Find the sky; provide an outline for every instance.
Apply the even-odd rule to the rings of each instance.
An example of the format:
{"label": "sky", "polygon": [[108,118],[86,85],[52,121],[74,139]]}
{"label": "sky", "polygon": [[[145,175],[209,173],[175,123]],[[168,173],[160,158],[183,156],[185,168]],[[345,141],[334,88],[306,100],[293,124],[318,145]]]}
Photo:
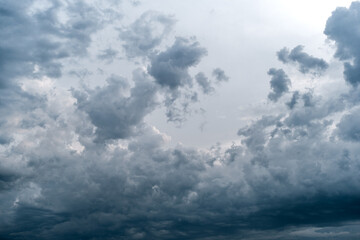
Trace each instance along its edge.
{"label": "sky", "polygon": [[91,240],[139,239],[310,240],[334,239],[347,240],[360,239],[360,15],[360,2],[343,0],[311,1],[301,0],[231,0],[152,0],[26,0],[20,1],[0,0],[0,239],[9,240],[37,239],[42,240],[78,239]]}

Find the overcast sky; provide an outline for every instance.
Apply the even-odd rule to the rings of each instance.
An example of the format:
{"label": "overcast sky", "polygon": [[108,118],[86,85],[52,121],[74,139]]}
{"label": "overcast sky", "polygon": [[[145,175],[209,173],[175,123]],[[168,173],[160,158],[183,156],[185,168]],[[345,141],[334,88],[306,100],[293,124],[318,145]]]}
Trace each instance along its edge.
{"label": "overcast sky", "polygon": [[24,0],[20,1],[0,0],[0,238],[5,240],[30,239],[78,239],[101,240],[128,239],[274,239],[286,240],[360,239],[360,36],[360,2],[343,0],[312,1],[260,0],[180,0],[104,0]]}

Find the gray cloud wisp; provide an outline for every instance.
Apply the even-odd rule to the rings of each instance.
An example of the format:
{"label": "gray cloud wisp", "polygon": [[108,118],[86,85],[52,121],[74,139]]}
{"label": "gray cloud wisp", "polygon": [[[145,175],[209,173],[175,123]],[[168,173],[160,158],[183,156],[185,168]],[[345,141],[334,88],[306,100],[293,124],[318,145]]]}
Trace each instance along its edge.
{"label": "gray cloud wisp", "polygon": [[304,52],[303,53],[304,46],[299,45],[290,51],[289,50],[288,48],[284,48],[277,52],[277,54],[278,60],[286,64],[291,63],[297,63],[299,67],[299,71],[303,73],[307,73],[311,71],[320,73],[324,71],[328,68],[328,64],[325,60],[318,58],[312,56]]}

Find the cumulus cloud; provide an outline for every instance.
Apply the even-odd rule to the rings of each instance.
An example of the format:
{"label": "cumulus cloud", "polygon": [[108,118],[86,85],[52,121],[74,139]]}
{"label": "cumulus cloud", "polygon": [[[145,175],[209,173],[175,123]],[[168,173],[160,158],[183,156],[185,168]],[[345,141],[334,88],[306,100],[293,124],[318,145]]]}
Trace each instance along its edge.
{"label": "cumulus cloud", "polygon": [[[192,67],[196,67],[202,58],[207,54],[207,49],[200,47],[199,43],[193,38],[190,39],[177,37],[173,45],[169,47],[165,50],[150,57],[150,64],[147,69],[149,74],[154,78],[156,83],[160,86],[165,97],[164,104],[166,108],[166,115],[169,121],[181,124],[191,112],[191,108],[190,107],[193,103],[198,101],[198,92],[193,87],[193,78],[188,71]],[[208,90],[204,84],[208,83],[202,75],[197,75],[196,79],[202,89],[204,93]]]}
{"label": "cumulus cloud", "polygon": [[273,92],[269,93],[268,98],[272,101],[276,102],[283,94],[288,92],[289,90],[289,86],[291,85],[291,81],[290,80],[286,74],[282,69],[277,69],[273,68],[269,69],[268,74],[272,77],[270,81],[270,86]]}
{"label": "cumulus cloud", "polygon": [[360,34],[357,27],[360,22],[359,14],[360,10],[360,2],[353,2],[349,8],[341,7],[337,8],[328,19],[326,23],[326,27],[324,32],[330,40],[334,40],[337,48],[334,56],[340,60],[345,61],[344,66],[344,72],[345,80],[350,84],[355,87],[357,86],[360,80]]}
{"label": "cumulus cloud", "polygon": [[128,88],[128,84],[126,80],[117,76],[113,76],[107,79],[107,85],[101,88],[99,87],[93,90],[88,90],[84,92],[78,91],[74,91],[74,96],[77,100],[77,105],[79,109],[86,112],[89,116],[91,121],[97,128],[96,130],[97,140],[100,141],[111,139],[126,138],[132,135],[136,129],[141,124],[144,117],[146,115],[154,109],[156,105],[156,95],[157,89],[153,82],[151,82],[144,72],[139,69],[133,72],[133,78],[135,85],[130,91],[130,96],[126,96],[125,92]]}
{"label": "cumulus cloud", "polygon": [[163,87],[167,87],[171,89],[176,89],[183,86],[188,85],[192,86],[192,79],[188,73],[188,69],[197,65],[200,61],[207,53],[206,49],[202,48],[197,41],[190,39],[181,38],[177,38],[174,44],[166,50],[155,55],[151,59],[151,64],[148,68],[149,74],[153,76],[158,84]]}
{"label": "cumulus cloud", "polygon": [[148,11],[140,16],[137,20],[128,27],[120,30],[120,37],[124,42],[123,46],[128,57],[131,58],[139,56],[146,56],[150,54],[162,41],[166,36],[172,29],[175,23],[175,21],[173,17],[169,15],[165,15],[155,11]]}
{"label": "cumulus cloud", "polygon": [[[194,36],[190,38],[176,37],[175,41],[172,46],[167,47],[163,50],[156,49],[172,30],[176,21],[173,16],[167,15],[154,11],[148,11],[143,14],[134,22],[127,27],[120,29],[120,39],[124,42],[123,47],[128,58],[141,57],[144,62],[148,63],[147,72],[154,78],[156,83],[161,87],[160,91],[163,96],[163,104],[166,109],[166,115],[169,122],[174,122],[180,124],[186,120],[186,116],[193,112],[192,105],[198,101],[199,91],[193,87],[193,77],[189,72],[190,69],[197,66],[203,57],[207,55],[207,50],[201,46]],[[202,93],[207,94],[216,90],[211,85],[213,84],[201,73],[195,76],[196,81],[200,87]],[[216,82],[227,81],[228,78],[223,70],[216,68],[212,73],[216,80]]]}
{"label": "cumulus cloud", "polygon": [[326,61],[320,58],[317,58],[310,55],[304,52],[303,53],[304,46],[298,45],[290,51],[286,47],[277,52],[278,60],[286,64],[291,63],[297,63],[299,66],[299,71],[303,73],[307,73],[311,71],[315,72],[316,73],[320,73],[327,69],[329,65]]}
{"label": "cumulus cloud", "polygon": [[[148,67],[136,69],[130,79],[110,74],[103,86],[90,86],[86,84],[68,91],[59,87],[54,79],[39,76],[35,79],[31,70],[20,73],[28,78],[19,85],[0,89],[0,239],[91,239],[95,240],[128,239],[286,239],[304,235],[303,227],[316,227],[316,231],[325,226],[338,226],[359,220],[360,182],[359,169],[359,92],[353,88],[349,93],[336,96],[319,95],[316,89],[309,91],[294,89],[287,107],[279,106],[279,112],[264,114],[238,130],[238,142],[226,147],[218,145],[210,149],[167,145],[170,137],[147,122],[146,117],[164,104],[167,108],[168,118],[174,121],[181,119],[179,112],[187,111],[190,103],[197,101],[197,92],[189,69],[197,65],[206,52],[194,39],[177,38],[174,44],[161,52],[152,52],[148,58]],[[275,104],[289,90],[291,82],[283,70],[271,68],[268,72],[272,91],[268,97]],[[228,78],[218,67],[212,83],[202,71],[194,77],[204,94],[212,92],[212,84]],[[17,3],[6,3],[5,7],[16,6],[19,19],[24,15],[28,6]],[[26,52],[30,60],[16,60],[21,67],[36,62],[36,56]],[[73,46],[78,44],[78,38],[62,39]],[[7,68],[4,64],[0,69],[4,76],[10,76]],[[57,63],[60,58],[50,56],[48,61]],[[52,37],[46,38],[47,34],[41,34],[46,42],[54,41]],[[16,29],[10,24],[5,28],[11,33]],[[86,52],[87,37],[80,50]],[[39,24],[36,15],[28,18]],[[150,52],[158,43],[143,51]],[[326,237],[341,235],[321,234]],[[14,59],[19,54],[14,50]]]}

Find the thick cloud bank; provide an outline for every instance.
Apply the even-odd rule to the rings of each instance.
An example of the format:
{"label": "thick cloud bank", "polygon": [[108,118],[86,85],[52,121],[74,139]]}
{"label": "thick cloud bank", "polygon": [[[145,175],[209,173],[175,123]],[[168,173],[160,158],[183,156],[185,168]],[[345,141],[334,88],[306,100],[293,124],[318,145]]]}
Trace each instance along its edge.
{"label": "thick cloud bank", "polygon": [[[93,42],[91,35],[103,28],[96,19],[113,8],[102,9],[80,1],[73,5],[55,1],[37,2],[41,8],[29,1],[18,3],[1,1],[0,15],[2,28],[0,44],[0,83],[0,239],[10,240],[31,239],[70,239],[106,240],[121,239],[343,239],[358,239],[360,215],[360,163],[359,92],[356,75],[359,53],[357,31],[359,2],[354,2],[349,9],[337,8],[328,20],[325,32],[337,47],[335,57],[345,61],[345,81],[351,84],[347,92],[329,96],[316,89],[291,89],[291,76],[281,69],[271,68],[268,72],[270,83],[269,106],[281,110],[262,115],[237,131],[239,143],[224,147],[217,145],[209,149],[177,145],[169,148],[170,137],[153,126],[145,119],[155,111],[163,109],[169,121],[182,121],[185,113],[201,94],[210,95],[217,89],[219,82],[231,81],[221,68],[216,67],[209,73],[201,69],[195,69],[208,52],[195,38],[177,37],[169,40],[170,45],[159,47],[176,23],[174,17],[156,12],[146,12],[128,26],[120,29],[109,21],[100,23],[113,28],[124,51],[124,60],[141,59],[143,65],[133,69],[131,78],[122,77],[111,72],[96,86],[82,84],[65,91],[59,84],[65,58],[77,61],[89,53],[88,48]],[[278,53],[283,62],[294,61],[304,73],[317,69],[324,70],[328,67],[323,61],[303,52],[300,46],[290,52],[285,49]],[[121,51],[102,46],[94,58],[108,65],[116,64]],[[24,41],[13,41],[21,35]],[[55,13],[61,10],[68,16]],[[198,72],[193,77],[192,70]]]}

